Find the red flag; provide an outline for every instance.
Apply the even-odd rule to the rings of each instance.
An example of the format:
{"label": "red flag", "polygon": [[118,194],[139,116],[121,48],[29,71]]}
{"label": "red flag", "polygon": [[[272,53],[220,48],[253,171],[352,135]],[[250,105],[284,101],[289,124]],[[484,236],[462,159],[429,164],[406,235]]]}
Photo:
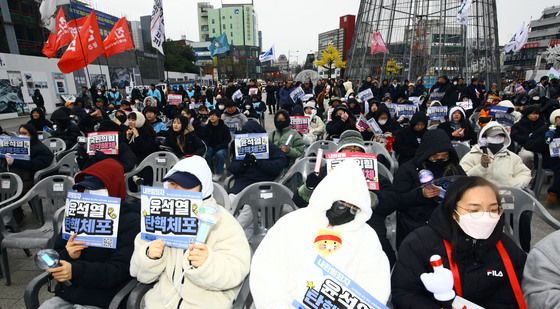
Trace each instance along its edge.
{"label": "red flag", "polygon": [[114,54],[117,54],[134,48],[133,41],[130,34],[127,21],[125,17],[123,17],[115,24],[112,30],[103,43],[105,51],[105,57],[107,58]]}
{"label": "red flag", "polygon": [[48,39],[44,44],[42,51],[43,54],[49,58],[53,58],[56,54],[57,50],[55,46],[56,36],[54,33],[50,33]]}
{"label": "red flag", "polygon": [[70,73],[86,66],[104,53],[103,43],[96,18],[95,12],[92,11],[79,31],[79,35],[76,35],[59,61],[58,64],[59,69],[64,73]]}
{"label": "red flag", "polygon": [[389,53],[389,51],[387,48],[380,32],[373,32],[372,34],[371,53],[372,55],[378,53]]}
{"label": "red flag", "polygon": [[73,37],[71,33],[62,8],[60,8],[57,13],[55,21],[56,21],[55,33],[51,33],[48,39],[43,48],[43,53],[49,58],[54,57],[57,51],[61,48],[67,45],[72,41]]}

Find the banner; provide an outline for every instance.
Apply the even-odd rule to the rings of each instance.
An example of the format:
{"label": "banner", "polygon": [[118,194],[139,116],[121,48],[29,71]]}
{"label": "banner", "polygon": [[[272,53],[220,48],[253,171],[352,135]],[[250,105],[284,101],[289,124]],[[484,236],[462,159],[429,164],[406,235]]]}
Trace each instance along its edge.
{"label": "banner", "polygon": [[168,94],[168,96],[167,101],[169,105],[174,105],[176,106],[181,104],[182,102],[182,95],[178,94]]}
{"label": "banner", "polygon": [[76,240],[85,242],[85,246],[116,249],[117,245],[117,241],[120,213],[121,200],[118,198],[75,192],[68,192],[65,208],[63,230],[63,239],[68,240],[73,232],[77,235]]}
{"label": "banner", "polygon": [[388,48],[387,48],[385,43],[380,32],[373,32],[371,38],[372,42],[371,43],[371,54],[373,55],[379,53],[381,53],[388,54],[389,52]]}
{"label": "banner", "polygon": [[260,55],[259,56],[259,61],[262,62],[272,61],[276,59],[276,54],[274,46],[272,46],[272,47]]}
{"label": "banner", "polygon": [[129,30],[127,21],[125,17],[123,17],[116,23],[107,37],[103,42],[105,52],[104,52],[106,59],[112,55],[120,53],[134,48],[134,44]]}
{"label": "banner", "polygon": [[334,168],[345,160],[350,159],[356,161],[361,167],[368,185],[368,190],[379,190],[378,167],[377,157],[376,154],[370,153],[350,152],[344,153],[335,153],[326,153],[327,172],[331,172]]}
{"label": "banner", "polygon": [[389,309],[387,307],[366,291],[349,277],[324,258],[318,255],[315,260],[314,265],[320,269],[324,276],[319,282],[314,282],[308,281],[307,291],[301,300],[294,300],[292,306],[299,309],[332,308],[348,308]]}
{"label": "banner", "polygon": [[218,37],[214,38],[208,48],[210,52],[211,57],[213,57],[217,55],[227,53],[230,49],[230,47],[228,41],[227,35],[224,31],[224,33]]}
{"label": "banner", "polygon": [[15,137],[3,135],[0,135],[0,158],[5,158],[5,155],[8,154],[15,159],[20,160],[30,160],[30,137]]}
{"label": "banner", "polygon": [[290,97],[294,103],[299,99],[305,95],[304,91],[301,86],[295,89],[290,93]]}
{"label": "banner", "polygon": [[556,158],[560,157],[560,138],[556,138],[552,140],[549,145],[550,157],[552,157]]}
{"label": "banner", "polygon": [[[152,241],[156,239],[160,239],[164,241],[166,246],[176,248],[187,249],[190,243],[194,243],[197,234],[200,227],[198,217],[202,207],[202,192],[197,192],[141,186],[141,239],[148,241]],[[218,209],[212,209],[208,207],[204,207],[204,209],[215,213]]]}
{"label": "banner", "polygon": [[301,134],[305,134],[309,133],[309,126],[311,118],[307,116],[290,116],[290,120],[292,128]]}
{"label": "banner", "polygon": [[417,106],[416,105],[404,104],[395,104],[396,116],[398,119],[402,116],[410,120],[417,110]]}
{"label": "banner", "polygon": [[456,105],[462,108],[466,111],[474,109],[473,108],[473,104],[472,100],[469,99],[468,101],[456,102]]}
{"label": "banner", "polygon": [[369,88],[367,89],[362,91],[357,94],[359,95],[355,96],[362,101],[368,101],[374,98],[373,92],[372,92],[371,88]]}
{"label": "banner", "polygon": [[87,134],[87,142],[86,147],[88,155],[95,155],[96,152],[99,151],[107,155],[118,155],[118,151],[119,133],[115,131],[108,132],[93,132]]}
{"label": "banner", "polygon": [[428,108],[428,113],[427,111],[430,120],[435,121],[445,121],[447,117],[448,110],[448,106],[434,106]]}
{"label": "banner", "polygon": [[385,105],[389,111],[391,117],[394,118],[396,117],[397,113],[397,104],[393,103],[381,103]]}
{"label": "banner", "polygon": [[165,40],[165,33],[164,18],[162,4],[162,0],[154,0],[153,10],[151,17],[151,35],[152,47],[158,50],[162,54],[164,54],[163,48],[163,44]]}
{"label": "banner", "polygon": [[509,108],[504,106],[492,106],[490,109],[490,115],[491,117],[495,117],[497,113],[507,113]]}
{"label": "banner", "polygon": [[464,0],[460,7],[459,7],[457,15],[457,23],[461,25],[465,25],[465,27],[468,23],[468,17],[470,8],[472,5],[473,0]]}
{"label": "banner", "polygon": [[246,154],[251,153],[255,156],[256,159],[269,159],[269,141],[267,133],[255,133],[251,134],[235,134],[235,154],[236,160],[243,160]]}
{"label": "banner", "polygon": [[79,35],[75,36],[65,52],[59,61],[58,66],[62,73],[70,73],[86,66],[92,62],[98,57],[104,53],[104,48],[96,18],[95,12],[92,12],[87,18],[87,20],[79,31]]}

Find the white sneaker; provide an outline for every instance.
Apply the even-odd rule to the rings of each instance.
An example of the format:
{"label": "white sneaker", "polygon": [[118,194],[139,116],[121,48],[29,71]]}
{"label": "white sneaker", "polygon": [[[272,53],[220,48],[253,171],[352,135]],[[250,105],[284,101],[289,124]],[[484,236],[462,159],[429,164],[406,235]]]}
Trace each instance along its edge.
{"label": "white sneaker", "polygon": [[217,175],[213,175],[212,180],[215,182],[219,182],[222,176],[223,175],[221,175],[215,174]]}

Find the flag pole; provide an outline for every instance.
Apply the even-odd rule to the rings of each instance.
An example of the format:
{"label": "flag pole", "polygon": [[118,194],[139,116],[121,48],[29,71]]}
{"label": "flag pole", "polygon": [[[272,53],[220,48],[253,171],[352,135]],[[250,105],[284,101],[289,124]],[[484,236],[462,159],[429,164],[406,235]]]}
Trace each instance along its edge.
{"label": "flag pole", "polygon": [[92,87],[88,66],[87,60],[84,53],[84,47],[81,40],[80,34],[80,30],[76,22],[76,16],[73,10],[72,3],[74,2],[71,0],[70,2],[69,0],[70,12],[76,24],[76,29],[78,40],[80,43],[82,56],[84,60],[86,73],[86,84],[88,88]]}

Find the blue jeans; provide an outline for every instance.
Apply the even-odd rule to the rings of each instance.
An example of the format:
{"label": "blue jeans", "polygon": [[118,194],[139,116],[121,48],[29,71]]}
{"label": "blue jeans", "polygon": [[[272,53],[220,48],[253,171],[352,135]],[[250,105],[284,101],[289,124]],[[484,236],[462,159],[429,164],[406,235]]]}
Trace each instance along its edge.
{"label": "blue jeans", "polygon": [[[224,172],[224,166],[227,154],[227,153],[226,149],[216,149],[209,147],[208,147],[205,159],[206,158],[207,161],[209,166],[214,167],[214,173],[218,175],[222,175]],[[215,157],[215,164],[214,166],[212,162]]]}

